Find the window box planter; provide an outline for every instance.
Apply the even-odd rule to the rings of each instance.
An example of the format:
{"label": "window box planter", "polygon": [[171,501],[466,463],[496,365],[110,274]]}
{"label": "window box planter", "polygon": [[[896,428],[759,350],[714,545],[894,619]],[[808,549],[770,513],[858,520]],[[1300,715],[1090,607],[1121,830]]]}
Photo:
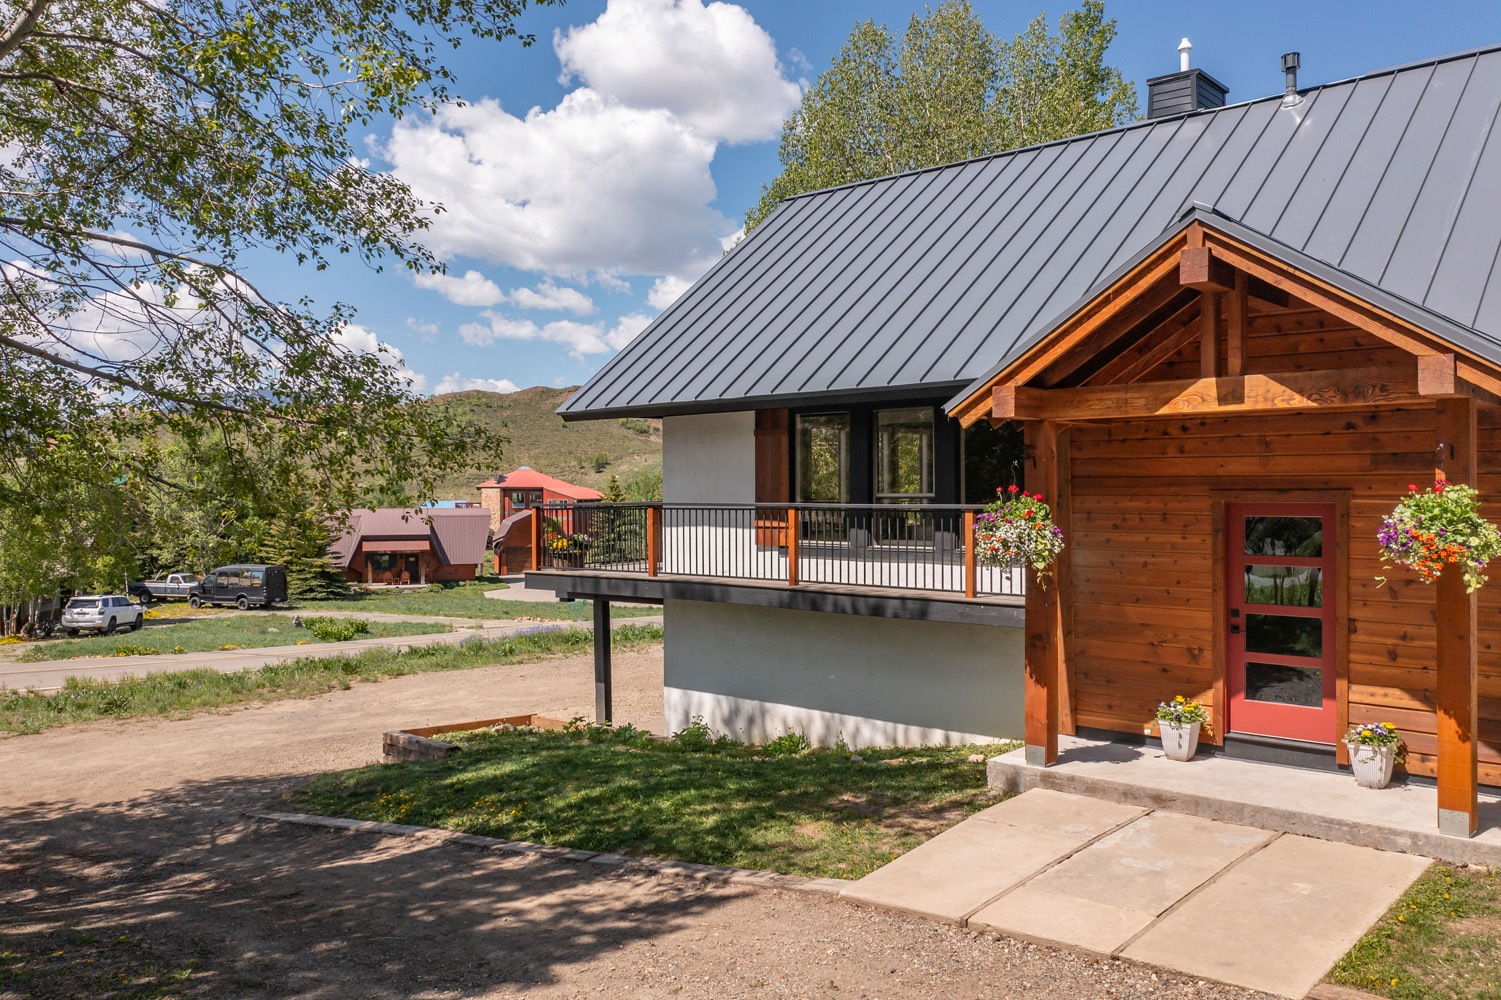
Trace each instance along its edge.
{"label": "window box planter", "polygon": [[551,565],[555,568],[583,568],[585,555],[583,551],[566,551],[556,552],[550,554]]}

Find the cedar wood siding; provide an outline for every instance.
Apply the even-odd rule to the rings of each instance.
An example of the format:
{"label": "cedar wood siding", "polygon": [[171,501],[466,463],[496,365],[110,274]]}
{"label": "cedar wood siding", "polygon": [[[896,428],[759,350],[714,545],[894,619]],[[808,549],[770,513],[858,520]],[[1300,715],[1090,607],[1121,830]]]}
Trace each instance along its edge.
{"label": "cedar wood siding", "polygon": [[[1211,490],[1253,493],[1275,489],[1349,492],[1348,551],[1338,564],[1348,573],[1348,720],[1395,722],[1408,738],[1410,772],[1431,776],[1435,762],[1435,588],[1405,569],[1382,569],[1376,535],[1381,521],[1409,485],[1432,477],[1436,411],[1427,407],[1222,418],[1164,418],[1075,427],[1069,432],[1072,512],[1072,641],[1069,673],[1075,725],[1138,733],[1152,720],[1156,703],[1179,693],[1215,701],[1214,518]],[[1479,591],[1479,770],[1482,783],[1501,786],[1501,583],[1500,579]],[[1480,409],[1480,489],[1488,498],[1501,494],[1501,413]],[[1494,503],[1487,516],[1496,519],[1501,511]]]}

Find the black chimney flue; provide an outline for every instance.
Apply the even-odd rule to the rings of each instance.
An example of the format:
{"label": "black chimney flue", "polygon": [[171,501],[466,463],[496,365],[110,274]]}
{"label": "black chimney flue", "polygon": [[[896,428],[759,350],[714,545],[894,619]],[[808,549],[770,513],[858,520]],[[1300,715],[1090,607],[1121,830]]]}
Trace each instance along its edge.
{"label": "black chimney flue", "polygon": [[1285,93],[1282,103],[1284,107],[1295,106],[1303,100],[1298,92],[1297,79],[1297,72],[1300,67],[1300,54],[1295,51],[1283,54],[1281,58],[1281,66],[1285,76],[1286,86]]}

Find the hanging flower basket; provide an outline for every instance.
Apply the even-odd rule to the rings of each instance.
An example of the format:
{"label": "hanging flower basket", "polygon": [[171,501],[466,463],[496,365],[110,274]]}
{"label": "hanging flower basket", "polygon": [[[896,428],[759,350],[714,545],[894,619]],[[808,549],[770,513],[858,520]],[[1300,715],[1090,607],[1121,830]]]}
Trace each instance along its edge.
{"label": "hanging flower basket", "polygon": [[1040,494],[1032,494],[1013,486],[997,490],[998,498],[977,515],[974,529],[977,561],[990,565],[1029,566],[1035,570],[1040,581],[1044,581],[1064,544],[1062,531],[1054,525],[1052,512]]}
{"label": "hanging flower basket", "polygon": [[1473,487],[1439,480],[1426,490],[1409,484],[1409,493],[1384,520],[1378,536],[1384,559],[1389,563],[1417,570],[1423,582],[1430,583],[1437,579],[1446,565],[1458,565],[1463,571],[1468,591],[1474,591],[1485,583],[1487,563],[1501,553],[1501,530],[1480,516],[1478,493]]}

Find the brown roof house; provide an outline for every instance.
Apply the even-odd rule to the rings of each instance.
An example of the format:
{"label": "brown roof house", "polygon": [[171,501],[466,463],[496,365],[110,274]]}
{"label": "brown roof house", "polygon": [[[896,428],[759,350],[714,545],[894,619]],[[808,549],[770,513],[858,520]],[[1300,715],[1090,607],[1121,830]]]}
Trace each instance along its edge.
{"label": "brown roof house", "polygon": [[382,584],[416,584],[440,581],[475,579],[477,565],[484,559],[490,539],[490,512],[482,507],[449,509],[406,509],[402,508],[356,509],[351,512],[346,530],[331,547],[330,556],[335,566],[343,570],[348,581]]}

